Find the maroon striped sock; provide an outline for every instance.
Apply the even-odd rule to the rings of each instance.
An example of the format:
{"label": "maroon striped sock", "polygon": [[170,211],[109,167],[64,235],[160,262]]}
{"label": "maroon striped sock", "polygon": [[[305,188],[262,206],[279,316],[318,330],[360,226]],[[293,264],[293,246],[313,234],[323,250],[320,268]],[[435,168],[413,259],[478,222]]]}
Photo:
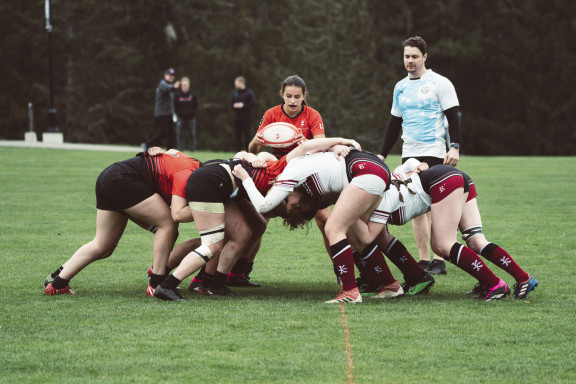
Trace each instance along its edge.
{"label": "maroon striped sock", "polygon": [[364,276],[371,285],[379,286],[392,284],[396,281],[389,268],[377,243],[375,242],[365,248],[359,258],[359,262],[362,266],[361,270]]}
{"label": "maroon striped sock", "polygon": [[499,283],[499,278],[488,268],[475,252],[459,243],[455,243],[452,247],[450,253],[450,262],[474,277],[482,284],[491,287]]}
{"label": "maroon striped sock", "polygon": [[418,279],[422,277],[425,272],[421,265],[416,262],[416,261],[402,243],[395,238],[394,238],[385,252],[386,256],[391,260],[402,273],[406,281]]}
{"label": "maroon striped sock", "polygon": [[355,280],[354,263],[354,259],[352,249],[349,243],[345,238],[337,243],[330,246],[332,257],[332,261],[335,267],[335,269],[342,282],[343,290],[349,290],[357,287]]}
{"label": "maroon striped sock", "polygon": [[508,273],[519,283],[527,281],[531,277],[521,268],[518,265],[508,253],[504,249],[497,245],[493,243],[489,243],[485,246],[484,246],[480,252],[481,255]]}

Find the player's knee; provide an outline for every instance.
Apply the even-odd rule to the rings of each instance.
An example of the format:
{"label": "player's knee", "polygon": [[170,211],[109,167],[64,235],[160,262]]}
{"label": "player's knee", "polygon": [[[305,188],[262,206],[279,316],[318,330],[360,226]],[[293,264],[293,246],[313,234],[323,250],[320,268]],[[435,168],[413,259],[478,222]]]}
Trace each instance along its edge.
{"label": "player's knee", "polygon": [[97,250],[95,260],[99,260],[104,259],[110,256],[111,256],[118,244],[119,243],[103,243],[97,244],[99,243],[96,244]]}
{"label": "player's knee", "polygon": [[219,252],[222,248],[224,237],[225,228],[224,224],[222,224],[206,231],[200,231],[200,235],[202,246],[211,249],[210,253],[215,254]]}
{"label": "player's knee", "polygon": [[462,231],[462,239],[466,242],[467,246],[477,253],[488,243],[483,233],[481,226],[477,226],[466,229]]}
{"label": "player's knee", "polygon": [[432,239],[431,244],[432,251],[437,255],[447,259],[449,256],[451,248],[454,243],[449,241],[445,241],[434,239]]}
{"label": "player's knee", "polygon": [[339,238],[343,236],[345,237],[345,231],[344,231],[336,225],[333,223],[329,221],[327,221],[325,226],[324,227],[324,233],[325,235],[331,243],[335,241],[335,239]]}

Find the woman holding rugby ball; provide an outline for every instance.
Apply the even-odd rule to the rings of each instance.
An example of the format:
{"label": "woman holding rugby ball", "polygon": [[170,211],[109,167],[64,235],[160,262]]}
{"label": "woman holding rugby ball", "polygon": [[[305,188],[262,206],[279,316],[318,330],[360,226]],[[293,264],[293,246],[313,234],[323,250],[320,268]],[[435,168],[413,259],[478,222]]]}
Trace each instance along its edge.
{"label": "woman holding rugby ball", "polygon": [[[279,122],[283,122],[291,124],[301,130],[301,135],[297,136],[293,145],[285,148],[272,148],[272,153],[276,158],[280,158],[288,153],[304,140],[308,140],[314,138],[321,138],[325,137],[324,126],[320,113],[309,106],[306,101],[306,97],[308,93],[306,84],[302,78],[296,75],[293,75],[286,78],[281,85],[280,94],[283,100],[283,103],[267,110],[264,115],[259,126],[257,133],[249,145],[249,152],[256,154],[260,152],[261,148],[267,146],[266,142],[260,137],[260,133],[268,124]],[[325,225],[330,213],[330,209],[327,208],[319,210],[315,216],[316,223],[322,234],[326,250],[330,254],[330,248],[324,230]],[[246,271],[251,270],[255,256],[259,248],[259,244],[255,247],[255,251],[246,259],[238,261],[240,265],[245,265]],[[230,283],[234,284],[233,278]],[[243,273],[239,269],[237,272]]]}

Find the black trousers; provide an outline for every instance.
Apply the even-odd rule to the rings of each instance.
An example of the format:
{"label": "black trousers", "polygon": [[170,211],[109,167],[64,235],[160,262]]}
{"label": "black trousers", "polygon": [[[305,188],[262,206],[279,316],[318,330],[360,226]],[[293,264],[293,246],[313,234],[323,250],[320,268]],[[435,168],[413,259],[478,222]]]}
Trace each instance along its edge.
{"label": "black trousers", "polygon": [[156,116],[155,120],[157,131],[155,135],[146,143],[146,147],[149,148],[155,146],[160,146],[164,138],[166,141],[166,149],[176,148],[175,143],[175,134],[173,121],[172,116]]}
{"label": "black trousers", "polygon": [[236,144],[236,151],[247,150],[249,144],[251,140],[250,133],[251,124],[252,120],[250,119],[234,119],[234,125]]}

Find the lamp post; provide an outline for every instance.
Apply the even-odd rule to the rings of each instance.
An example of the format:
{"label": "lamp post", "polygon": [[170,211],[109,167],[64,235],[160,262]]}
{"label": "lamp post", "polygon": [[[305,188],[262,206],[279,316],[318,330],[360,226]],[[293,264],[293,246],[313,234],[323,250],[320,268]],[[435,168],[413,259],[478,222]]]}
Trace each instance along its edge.
{"label": "lamp post", "polygon": [[51,0],[45,0],[45,7],[46,29],[48,33],[48,44],[49,66],[49,101],[48,124],[48,132],[58,132],[58,129],[56,125],[56,110],[54,106],[54,100],[53,77],[53,64],[52,41],[52,36],[51,13]]}

